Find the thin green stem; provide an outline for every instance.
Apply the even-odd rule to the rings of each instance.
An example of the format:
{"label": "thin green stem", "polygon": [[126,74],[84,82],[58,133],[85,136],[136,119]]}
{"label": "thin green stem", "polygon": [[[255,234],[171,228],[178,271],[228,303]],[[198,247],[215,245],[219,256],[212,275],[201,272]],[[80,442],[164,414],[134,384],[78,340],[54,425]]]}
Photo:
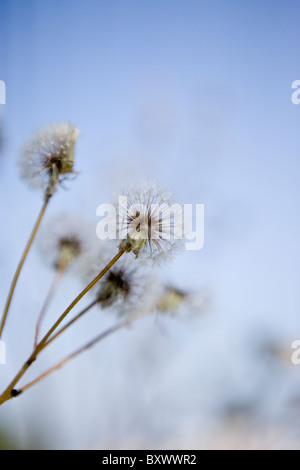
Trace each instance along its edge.
{"label": "thin green stem", "polygon": [[113,259],[99,274],[78,296],[70,305],[65,311],[59,318],[48,332],[36,347],[31,355],[22,367],[16,376],[3,393],[0,397],[0,406],[5,402],[11,398],[13,390],[15,386],[23,376],[27,370],[32,364],[40,353],[46,346],[47,341],[53,333],[69,313],[84,296],[96,285],[99,281],[111,268],[121,257],[126,251],[126,248],[122,248],[119,252]]}
{"label": "thin green stem", "polygon": [[28,254],[33,242],[35,238],[46,210],[51,197],[50,195],[47,195],[39,215],[35,224],[33,230],[25,248],[18,266],[13,279],[11,285],[8,296],[4,311],[2,317],[0,327],[0,339],[2,336],[4,328],[8,315],[13,296],[20,274]]}

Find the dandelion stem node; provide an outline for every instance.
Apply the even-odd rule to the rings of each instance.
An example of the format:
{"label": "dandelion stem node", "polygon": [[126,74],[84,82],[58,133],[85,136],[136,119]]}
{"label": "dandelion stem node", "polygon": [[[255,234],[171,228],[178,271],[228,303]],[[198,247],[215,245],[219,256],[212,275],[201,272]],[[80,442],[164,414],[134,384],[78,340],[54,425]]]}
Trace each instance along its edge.
{"label": "dandelion stem node", "polygon": [[21,390],[14,389],[11,391],[11,395],[10,398],[12,399],[17,397],[23,393],[23,391]]}
{"label": "dandelion stem node", "polygon": [[127,238],[123,240],[122,241],[119,246],[120,250],[124,249],[127,253],[132,252],[136,255],[136,260],[139,256],[140,251],[143,249],[146,243],[146,239],[141,236],[139,232],[135,233],[137,234],[131,235],[127,235]]}
{"label": "dandelion stem node", "polygon": [[35,357],[31,357],[26,363],[26,364],[29,368],[37,359],[36,355]]}

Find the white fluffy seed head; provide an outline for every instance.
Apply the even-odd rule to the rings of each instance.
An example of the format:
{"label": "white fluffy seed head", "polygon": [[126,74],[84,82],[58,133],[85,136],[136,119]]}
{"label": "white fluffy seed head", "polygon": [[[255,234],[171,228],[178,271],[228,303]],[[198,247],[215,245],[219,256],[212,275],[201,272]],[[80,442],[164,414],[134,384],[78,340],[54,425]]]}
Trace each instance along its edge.
{"label": "white fluffy seed head", "polygon": [[63,181],[74,172],[74,146],[79,134],[78,130],[74,125],[66,123],[57,123],[49,126],[35,133],[32,139],[25,145],[20,162],[21,170],[21,177],[28,182],[34,188],[42,188],[45,192],[45,194],[51,196],[55,191],[57,184]]}
{"label": "white fluffy seed head", "polygon": [[118,237],[122,239],[119,247],[133,252],[137,257],[150,258],[156,259],[170,257],[172,253],[179,243],[177,237],[178,220],[175,220],[178,215],[178,207],[181,212],[181,206],[173,203],[173,199],[171,194],[165,191],[157,183],[146,183],[144,182],[140,185],[131,187],[124,193],[119,201],[117,217],[118,217]]}
{"label": "white fluffy seed head", "polygon": [[81,271],[82,267],[94,246],[95,240],[92,236],[93,232],[93,227],[91,223],[87,221],[82,217],[76,214],[63,213],[54,217],[46,224],[42,227],[38,239],[38,245],[42,256],[53,269],[62,269],[71,268],[75,270]]}

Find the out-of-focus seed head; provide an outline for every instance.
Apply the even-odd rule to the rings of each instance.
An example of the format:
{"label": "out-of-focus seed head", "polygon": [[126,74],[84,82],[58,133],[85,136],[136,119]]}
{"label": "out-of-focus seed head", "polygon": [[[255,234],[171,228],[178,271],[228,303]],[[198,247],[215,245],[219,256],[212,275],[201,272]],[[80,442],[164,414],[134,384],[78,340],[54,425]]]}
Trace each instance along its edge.
{"label": "out-of-focus seed head", "polygon": [[42,188],[45,192],[45,196],[52,196],[56,189],[57,185],[63,181],[69,176],[74,173],[74,146],[79,134],[78,130],[74,125],[66,123],[58,123],[49,126],[42,130],[37,132],[24,148],[20,163],[21,165],[21,175],[24,180],[28,181],[31,186],[35,188]]}
{"label": "out-of-focus seed head", "polygon": [[185,290],[170,284],[164,285],[162,282],[162,286],[158,290],[159,293],[157,297],[156,310],[164,314],[168,314],[173,316],[178,315],[184,317],[191,314],[194,315],[208,311],[211,300],[211,295],[209,291],[204,289],[199,291]]}
{"label": "out-of-focus seed head", "polygon": [[98,301],[103,308],[110,307],[119,300],[125,303],[131,302],[137,293],[138,286],[137,271],[136,269],[132,269],[123,262],[118,264],[111,269],[100,284],[100,288],[97,295]]}
{"label": "out-of-focus seed head", "polygon": [[174,287],[169,286],[165,288],[165,291],[159,299],[157,305],[158,310],[162,311],[163,312],[176,313],[184,300],[186,300],[189,294],[188,293],[178,289]]}
{"label": "out-of-focus seed head", "polygon": [[75,263],[80,266],[88,256],[95,242],[93,235],[94,231],[92,225],[80,216],[66,213],[56,216],[42,228],[38,239],[40,250],[44,258],[54,269],[64,269],[68,267],[74,266]]}
{"label": "out-of-focus seed head", "polygon": [[[113,310],[120,315],[125,315],[130,314],[134,311],[139,311],[149,304],[148,294],[154,283],[153,278],[153,269],[150,273],[146,265],[142,263],[135,263],[129,255],[124,254],[96,285],[92,288],[91,293],[95,300],[97,300],[100,307],[107,309],[113,307]],[[82,272],[82,280],[85,286],[94,280],[96,277],[111,260],[115,255],[117,248],[115,244],[104,240],[94,251],[93,255],[89,256],[90,262],[86,263],[86,268]]]}

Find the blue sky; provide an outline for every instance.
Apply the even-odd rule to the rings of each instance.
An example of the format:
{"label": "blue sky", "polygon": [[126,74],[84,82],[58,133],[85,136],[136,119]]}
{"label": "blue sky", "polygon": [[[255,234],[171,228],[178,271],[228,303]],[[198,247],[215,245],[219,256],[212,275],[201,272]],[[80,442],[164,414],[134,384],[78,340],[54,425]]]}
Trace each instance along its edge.
{"label": "blue sky", "polygon": [[[250,336],[280,337],[287,347],[300,335],[299,316],[299,276],[300,254],[299,191],[300,107],[291,103],[291,83],[300,78],[300,71],[297,48],[300,40],[299,19],[300,5],[294,1],[140,1],[37,1],[5,0],[0,4],[0,78],[7,84],[7,104],[1,107],[5,140],[0,162],[0,199],[2,219],[0,261],[1,307],[17,261],[41,202],[41,195],[28,190],[18,176],[17,162],[23,143],[34,130],[54,121],[70,120],[80,128],[81,136],[77,148],[78,179],[70,184],[69,191],[59,191],[49,210],[49,216],[61,210],[78,210],[96,222],[96,207],[132,181],[145,177],[157,180],[172,190],[182,203],[204,203],[206,208],[205,247],[201,252],[180,254],[164,275],[188,286],[207,286],[212,290],[214,302],[212,316],[192,329],[172,322],[167,347],[151,322],[137,331],[145,339],[149,327],[165,356],[163,364],[168,372],[160,376],[165,391],[180,382],[183,401],[189,401],[181,412],[181,420],[189,427],[191,415],[202,417],[203,408],[219,382],[224,383],[226,369],[229,392],[248,393],[247,377],[256,367],[244,353]],[[41,284],[33,280],[41,268],[40,283],[50,282],[51,274],[41,265],[37,253],[33,252],[19,285],[14,304],[14,315],[7,327],[7,351],[16,362],[22,360],[12,345],[18,340],[26,352],[30,343],[21,340],[29,322],[22,315],[26,293],[26,309],[33,312],[42,301]],[[44,416],[43,397],[60,387],[63,373],[24,399],[28,409],[37,399],[39,412]],[[139,410],[146,415],[139,425],[146,436],[156,436],[157,430],[145,409],[146,395],[141,379],[142,395]],[[121,342],[111,342],[106,352],[115,355],[107,374],[118,371],[118,355],[127,344],[125,334]],[[75,396],[66,407],[65,400],[52,393],[50,409],[60,404],[69,420],[79,405]],[[119,405],[119,427],[131,432],[135,421],[124,412],[124,407],[133,405],[129,398]],[[67,438],[71,429],[66,425],[59,437],[70,446],[89,440],[84,433]],[[188,382],[192,382],[200,395],[203,375],[207,378],[203,403],[195,397],[190,400]],[[12,359],[3,373],[3,381],[13,373],[15,366]],[[73,367],[74,383],[80,373],[88,380],[88,371]],[[79,425],[90,412],[85,405],[78,417]],[[165,415],[162,427],[167,434],[172,419]],[[224,397],[213,394],[212,407]],[[202,359],[214,349],[210,362]],[[185,360],[178,362],[178,346]],[[26,407],[19,405],[27,423]],[[127,354],[133,354],[138,345],[134,344]],[[128,384],[128,393],[133,401],[132,390]],[[53,429],[58,424],[53,416]],[[108,386],[105,397],[110,400]]]}

